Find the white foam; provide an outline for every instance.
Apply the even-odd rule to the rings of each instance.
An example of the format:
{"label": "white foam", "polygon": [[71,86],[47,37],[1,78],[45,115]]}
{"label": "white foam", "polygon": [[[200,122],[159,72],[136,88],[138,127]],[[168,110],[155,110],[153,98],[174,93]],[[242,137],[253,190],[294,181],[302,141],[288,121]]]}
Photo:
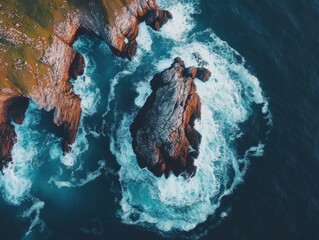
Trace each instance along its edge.
{"label": "white foam", "polygon": [[[244,66],[244,58],[240,64],[235,59],[239,54],[218,38],[211,30],[191,35],[195,25],[192,14],[199,13],[197,6],[199,1],[176,1],[160,0],[158,5],[173,12],[174,19],[168,22],[159,33],[155,33],[142,24],[139,29],[140,33],[137,40],[140,46],[136,56],[131,63],[122,59],[115,59],[115,65],[124,67],[110,82],[110,91],[106,108],[106,114],[112,110],[111,104],[116,98],[116,86],[122,79],[135,73],[136,69],[140,66],[151,71],[150,62],[142,62],[145,54],[151,54],[153,46],[151,35],[157,34],[165,39],[162,43],[172,47],[170,56],[153,62],[156,69],[151,75],[170,66],[174,57],[181,56],[189,66],[198,64],[191,51],[195,50],[209,63],[208,67],[212,73],[212,78],[206,83],[196,80],[197,89],[202,101],[202,120],[196,122],[196,128],[202,135],[202,140],[199,157],[195,162],[198,168],[197,175],[188,181],[181,177],[157,178],[146,169],[139,169],[132,147],[129,128],[135,116],[136,112],[131,115],[124,114],[118,127],[113,125],[110,132],[111,140],[111,150],[121,167],[118,174],[122,186],[121,215],[123,223],[143,225],[151,224],[161,231],[168,231],[175,229],[186,231],[193,229],[200,223],[205,221],[209,215],[213,214],[219,206],[221,197],[231,194],[236,186],[242,182],[249,163],[249,156],[262,156],[264,147],[262,142],[247,149],[244,159],[239,159],[233,144],[236,139],[243,134],[239,126],[252,114],[252,104],[263,104],[262,114],[271,122],[267,99],[263,95],[259,82]],[[59,162],[57,174],[50,178],[49,183],[58,188],[80,187],[92,181],[107,170],[103,161],[99,161],[99,167],[93,172],[87,170],[81,157],[88,149],[88,134],[98,137],[99,133],[82,124],[85,119],[95,115],[100,98],[100,91],[97,87],[96,82],[91,79],[95,65],[93,60],[85,56],[87,64],[85,75],[74,82],[74,91],[81,96],[83,111],[77,137],[70,153],[64,157],[60,148],[60,141],[54,136],[47,134],[46,147],[50,146],[50,161]],[[18,141],[13,150],[15,164],[6,170],[4,176],[0,176],[0,186],[3,197],[11,204],[19,205],[26,199],[33,199],[30,193],[37,163],[33,162],[39,152],[38,132],[31,129],[38,124],[39,117],[32,103],[23,126],[16,126]],[[134,102],[137,107],[141,107],[150,93],[149,78],[144,76],[136,84],[138,95]],[[45,205],[40,200],[34,202],[31,208],[23,213],[24,218],[33,216],[28,235],[37,224],[43,227],[40,217],[40,211]],[[92,41],[81,39],[74,46],[87,53],[92,45]],[[78,177],[79,172],[86,177]],[[226,217],[228,213],[224,213],[220,217]],[[203,43],[198,39],[207,39]],[[100,47],[105,48],[105,44]]]}
{"label": "white foam", "polygon": [[265,144],[260,143],[256,146],[253,146],[248,149],[245,153],[245,157],[253,156],[255,157],[259,157],[263,156],[264,152],[264,150]]}
{"label": "white foam", "polygon": [[145,52],[151,52],[152,48],[152,43],[153,43],[150,32],[149,27],[147,27],[145,23],[141,23],[140,25],[139,23],[139,32],[136,40],[140,49],[141,49]]}
{"label": "white foam", "polygon": [[40,215],[41,209],[43,209],[45,205],[45,203],[44,202],[37,199],[33,199],[33,204],[29,209],[24,212],[23,211],[22,217],[31,219],[31,223],[28,230],[25,234],[25,236],[28,236],[36,226],[38,226],[40,227],[40,231],[43,231],[45,227],[45,224],[42,219],[41,221]]}
{"label": "white foam", "polygon": [[31,221],[28,231],[26,233],[27,237],[36,226],[40,226],[40,231],[46,226],[40,218],[40,211],[44,206],[43,202],[35,198],[34,199],[30,193],[35,175],[35,170],[43,163],[40,161],[35,161],[38,156],[38,149],[34,146],[39,141],[40,133],[33,128],[38,125],[40,120],[40,115],[34,103],[32,101],[26,113],[26,116],[23,125],[14,124],[15,129],[17,136],[17,142],[13,147],[12,152],[13,164],[4,170],[4,175],[0,175],[0,184],[1,194],[8,204],[19,206],[25,202],[27,207],[31,199],[32,204],[30,208],[24,212],[21,216],[25,218],[29,218]]}
{"label": "white foam", "polygon": [[[12,157],[14,161],[14,164],[10,164],[10,166],[4,170],[4,175],[0,175],[0,187],[2,195],[6,201],[10,204],[16,205],[20,205],[28,196],[31,189],[32,184],[33,172],[33,161],[37,154],[37,149],[33,146],[33,142],[37,140],[39,136],[38,132],[19,125],[14,124],[17,135],[17,143],[13,146],[12,153]],[[31,103],[31,105],[26,113],[26,117],[24,123],[27,125],[36,125],[39,121],[39,114],[36,113],[36,109],[35,105]]]}
{"label": "white foam", "polygon": [[173,19],[169,20],[161,29],[159,32],[159,35],[165,38],[171,39],[175,41],[182,41],[187,39],[187,34],[194,28],[195,24],[194,20],[191,16],[196,13],[200,13],[200,11],[197,7],[198,1],[191,1],[183,2],[177,1],[171,2],[173,1],[159,0],[158,3],[160,7],[167,10],[171,12],[173,16]]}
{"label": "white foam", "polygon": [[100,160],[98,163],[99,165],[98,169],[92,172],[89,172],[87,173],[85,178],[81,179],[80,179],[73,177],[66,181],[63,181],[61,180],[57,177],[51,177],[49,181],[50,185],[51,184],[53,183],[56,187],[61,188],[66,188],[64,187],[70,188],[81,187],[93,181],[100,176],[103,172],[107,171],[106,167],[105,162],[104,160]]}
{"label": "white foam", "polygon": [[151,93],[152,92],[149,81],[140,81],[136,86],[136,91],[138,94],[134,102],[136,106],[141,107],[143,106],[147,98]]}
{"label": "white foam", "polygon": [[[15,125],[15,130],[17,134],[17,143],[13,146],[12,155],[14,164],[10,165],[10,167],[4,170],[4,175],[0,175],[0,188],[3,198],[10,204],[19,206],[26,202],[27,203],[32,202],[32,206],[23,212],[22,217],[31,219],[31,223],[26,235],[29,235],[36,226],[40,226],[40,230],[43,230],[45,224],[40,218],[40,212],[45,203],[31,195],[31,189],[34,184],[34,179],[39,176],[36,171],[41,164],[56,161],[55,165],[58,170],[58,174],[53,177],[58,186],[59,180],[63,185],[63,181],[70,182],[70,187],[80,187],[87,183],[92,181],[100,175],[105,166],[103,162],[99,162],[99,167],[96,171],[90,172],[87,171],[87,177],[84,179],[75,177],[75,173],[85,171],[84,163],[79,159],[88,149],[88,142],[87,135],[90,134],[90,129],[82,124],[85,119],[94,115],[97,111],[97,106],[100,100],[100,91],[95,82],[92,81],[91,77],[95,68],[95,63],[92,58],[85,55],[86,67],[84,75],[73,82],[74,88],[74,92],[82,98],[81,104],[82,112],[80,123],[76,140],[72,147],[72,151],[64,156],[61,149],[60,140],[56,136],[45,131],[43,133],[37,130],[40,120],[40,112],[32,101],[26,113],[26,117],[22,125]],[[87,50],[91,47],[93,42],[83,38],[76,42],[75,46]],[[50,159],[43,159],[42,154],[46,154],[48,148]],[[51,175],[56,174],[56,170],[52,169]],[[61,179],[63,174],[64,179]]]}
{"label": "white foam", "polygon": [[132,74],[132,72],[127,70],[124,70],[116,74],[116,76],[110,80],[110,92],[108,96],[107,107],[106,112],[102,115],[105,116],[109,113],[109,112],[111,109],[111,102],[114,100],[115,96],[115,89],[119,82],[119,78],[120,79],[124,77]]}
{"label": "white foam", "polygon": [[[92,58],[88,54],[84,54],[86,66],[83,76],[79,76],[77,80],[72,81],[74,88],[74,92],[81,97],[81,107],[82,111],[78,131],[75,142],[72,145],[72,149],[70,153],[63,155],[59,144],[52,145],[50,149],[50,153],[51,159],[60,159],[61,163],[68,168],[78,170],[82,170],[83,161],[80,160],[81,155],[87,151],[89,147],[87,136],[90,134],[90,130],[83,124],[84,119],[89,117],[93,115],[97,112],[97,107],[100,101],[101,97],[100,89],[96,85],[98,79],[95,79],[93,82],[91,77],[96,67],[96,64]],[[74,47],[76,49],[91,51],[88,48],[92,46],[93,42],[85,38],[81,38],[75,42]]]}
{"label": "white foam", "polygon": [[137,39],[136,39],[139,45],[136,56],[134,56],[133,60],[128,62],[128,60],[117,59],[117,63],[123,68],[123,70],[119,72],[111,79],[110,80],[110,91],[108,95],[108,99],[106,111],[103,115],[104,118],[110,111],[111,109],[111,104],[113,100],[114,100],[116,95],[115,92],[116,87],[119,83],[119,81],[125,77],[132,75],[140,65],[141,61],[143,57],[146,53],[150,53],[152,49],[152,43],[151,34],[149,28],[145,25],[147,24],[143,23],[139,25],[139,33]]}
{"label": "white foam", "polygon": [[[267,100],[264,96],[258,80],[244,67],[245,61],[238,53],[221,40],[210,30],[190,35],[195,23],[192,18],[191,14],[196,12],[196,1],[188,1],[184,4],[180,1],[167,1],[161,0],[159,3],[161,7],[172,11],[175,19],[168,23],[161,32],[167,40],[168,46],[173,46],[170,50],[170,57],[161,59],[153,62],[156,68],[156,72],[161,71],[170,66],[175,57],[180,56],[185,62],[187,66],[195,66],[199,64],[192,51],[197,52],[208,64],[207,68],[212,72],[212,78],[206,83],[196,80],[197,90],[202,100],[202,114],[201,121],[196,121],[196,128],[202,135],[199,158],[194,162],[198,168],[196,175],[188,181],[181,177],[157,178],[146,169],[140,169],[131,145],[132,141],[129,129],[136,113],[130,115],[124,114],[119,126],[113,126],[111,136],[111,150],[121,167],[119,175],[123,191],[121,202],[121,218],[124,223],[144,225],[146,223],[155,225],[160,231],[168,231],[175,229],[186,231],[193,229],[200,223],[205,221],[209,215],[213,214],[220,205],[220,200],[223,196],[231,194],[236,186],[241,183],[248,166],[250,156],[259,156],[263,154],[264,144],[253,146],[246,150],[245,159],[239,159],[233,142],[243,134],[240,128],[241,123],[247,121],[252,112],[252,105],[257,104],[263,104],[262,112],[266,118],[270,116]],[[136,106],[141,107],[150,93],[148,82],[144,79],[136,84],[138,96],[135,100]],[[198,40],[205,38],[205,42]],[[227,217],[227,213],[221,216]],[[235,60],[239,57],[241,61]],[[143,66],[144,62],[139,62]],[[183,41],[187,38],[187,42]]]}

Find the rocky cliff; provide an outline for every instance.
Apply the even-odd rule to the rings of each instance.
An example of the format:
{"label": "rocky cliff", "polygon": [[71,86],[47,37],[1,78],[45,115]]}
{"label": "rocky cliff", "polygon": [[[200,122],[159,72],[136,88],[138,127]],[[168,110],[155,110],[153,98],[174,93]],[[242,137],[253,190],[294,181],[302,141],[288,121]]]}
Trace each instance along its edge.
{"label": "rocky cliff", "polygon": [[200,67],[201,68],[194,67],[186,68],[184,63],[180,58],[176,58],[170,68],[160,73],[155,75],[151,82],[152,92],[145,104],[139,111],[131,127],[131,132],[133,139],[133,148],[137,158],[140,168],[146,167],[157,176],[162,176],[164,172],[167,178],[172,171],[176,176],[182,174],[186,177],[192,177],[196,171],[196,167],[193,160],[198,157],[201,137],[199,133],[194,129],[195,120],[200,118],[201,114],[201,105],[200,98],[196,91],[194,80],[196,78],[206,81],[210,78],[211,74],[206,68]]}
{"label": "rocky cliff", "polygon": [[30,99],[35,102],[39,109],[55,110],[54,123],[64,131],[62,146],[64,152],[70,151],[70,146],[75,140],[81,112],[80,104],[81,100],[72,90],[72,85],[69,80],[70,77],[74,78],[83,73],[84,65],[84,60],[82,56],[72,49],[71,45],[78,34],[84,31],[99,37],[108,44],[114,53],[121,57],[131,59],[135,54],[137,47],[136,39],[138,32],[138,24],[143,21],[153,29],[157,30],[173,16],[169,12],[159,9],[155,0],[22,0],[0,0],[0,140],[0,169],[11,161],[11,150],[16,138],[12,121],[21,125]]}

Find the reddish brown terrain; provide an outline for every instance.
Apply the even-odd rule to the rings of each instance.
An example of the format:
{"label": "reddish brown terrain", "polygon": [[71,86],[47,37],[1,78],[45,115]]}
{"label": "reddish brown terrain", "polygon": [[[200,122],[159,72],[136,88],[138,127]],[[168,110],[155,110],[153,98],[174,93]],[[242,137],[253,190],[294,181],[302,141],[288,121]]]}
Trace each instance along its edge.
{"label": "reddish brown terrain", "polygon": [[210,78],[211,74],[206,68],[200,67],[201,68],[194,67],[186,68],[184,63],[180,58],[176,58],[170,68],[160,73],[156,74],[151,82],[152,92],[145,104],[138,113],[131,127],[131,132],[133,139],[133,148],[137,158],[140,167],[146,167],[157,176],[162,176],[164,173],[167,178],[172,171],[177,176],[181,174],[188,178],[193,176],[197,170],[193,160],[198,157],[201,137],[199,133],[194,129],[195,120],[200,118],[201,114],[201,103],[200,98],[196,91],[196,87],[194,83],[195,77],[205,82]]}
{"label": "reddish brown terrain", "polygon": [[11,161],[11,150],[17,138],[11,121],[21,124],[30,99],[35,102],[39,109],[51,110],[55,111],[54,123],[64,131],[62,146],[64,152],[70,151],[72,143],[75,141],[81,113],[81,99],[72,91],[73,85],[69,82],[70,77],[74,78],[83,73],[84,65],[84,58],[71,47],[76,36],[84,31],[97,36],[107,43],[115,54],[124,58],[131,59],[135,54],[137,47],[138,24],[143,21],[153,29],[157,30],[173,16],[169,12],[159,9],[155,0],[64,0],[51,1],[47,0],[40,1],[0,0],[0,140],[0,169]]}

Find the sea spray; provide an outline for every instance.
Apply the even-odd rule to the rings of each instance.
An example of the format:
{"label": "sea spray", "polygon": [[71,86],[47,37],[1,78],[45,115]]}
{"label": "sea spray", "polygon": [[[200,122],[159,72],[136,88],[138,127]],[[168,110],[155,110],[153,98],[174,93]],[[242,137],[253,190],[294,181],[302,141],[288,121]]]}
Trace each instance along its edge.
{"label": "sea spray", "polygon": [[153,75],[170,66],[176,56],[180,56],[185,62],[187,66],[196,66],[201,64],[195,56],[199,55],[212,73],[212,78],[206,83],[196,80],[197,90],[202,102],[202,120],[196,122],[196,129],[202,134],[202,140],[199,157],[195,162],[198,168],[197,174],[191,180],[186,180],[182,177],[171,176],[167,179],[156,177],[146,169],[140,169],[131,145],[132,141],[129,130],[137,111],[144,103],[150,92],[149,82],[150,78],[146,76],[143,80],[135,83],[137,95],[135,102],[137,109],[131,114],[124,113],[115,115],[117,122],[113,125],[111,133],[111,149],[121,167],[119,174],[122,190],[122,198],[120,202],[122,209],[120,213],[123,222],[129,224],[136,224],[144,226],[154,226],[161,231],[167,232],[173,229],[184,231],[192,230],[200,223],[204,222],[208,216],[213,214],[220,205],[221,199],[225,196],[231,194],[236,186],[243,181],[249,162],[249,157],[262,155],[264,146],[262,138],[246,150],[243,158],[240,157],[235,146],[236,140],[245,135],[240,126],[246,122],[253,113],[254,106],[260,105],[265,121],[269,121],[271,115],[268,108],[268,103],[259,84],[258,79],[245,68],[245,59],[237,52],[229,47],[227,43],[219,39],[211,29],[197,33],[191,33],[196,24],[190,14],[198,12],[195,1],[191,1],[181,4],[181,2],[160,1],[161,5],[170,10],[176,12],[177,20],[169,22],[163,28],[160,33],[151,33],[157,34],[162,38],[160,43],[170,47],[167,53],[154,61],[141,61],[139,67],[153,69]]}
{"label": "sea spray", "polygon": [[66,181],[60,180],[58,178],[54,177],[50,178],[49,183],[54,185],[59,188],[70,188],[81,187],[93,181],[97,178],[103,173],[105,174],[109,173],[114,174],[111,169],[107,169],[106,166],[105,162],[104,160],[100,160],[98,163],[99,166],[95,171],[86,173],[86,177],[81,179],[73,177],[72,177]]}
{"label": "sea spray", "polygon": [[28,218],[31,219],[31,223],[28,230],[25,234],[25,236],[28,236],[36,226],[38,226],[40,227],[40,231],[43,232],[46,226],[44,222],[40,217],[40,213],[43,208],[44,208],[45,204],[42,200],[41,202],[39,199],[32,198],[33,204],[29,209],[25,210],[21,216],[24,218]]}
{"label": "sea spray", "polygon": [[51,146],[50,155],[51,159],[60,160],[61,164],[59,174],[51,176],[48,182],[50,184],[54,184],[57,188],[66,187],[80,187],[94,180],[101,175],[106,168],[103,160],[98,162],[98,168],[93,171],[88,171],[86,162],[82,160],[85,159],[84,154],[89,150],[89,145],[88,136],[91,135],[98,139],[100,134],[95,131],[92,131],[89,126],[85,125],[85,121],[93,116],[97,113],[98,109],[97,109],[101,99],[101,93],[97,84],[99,79],[95,78],[93,82],[92,76],[96,68],[96,64],[95,61],[89,53],[94,42],[82,35],[72,46],[84,55],[86,66],[83,76],[79,76],[77,80],[72,81],[74,88],[74,92],[81,97],[81,107],[82,111],[81,118],[76,139],[69,154],[63,155],[60,146],[56,144]]}
{"label": "sea spray", "polygon": [[[38,163],[34,161],[37,156],[38,152],[36,148],[33,145],[34,142],[37,142],[40,136],[39,132],[31,128],[38,124],[40,120],[40,116],[38,112],[34,103],[31,103],[26,113],[26,117],[23,126],[15,124],[14,125],[17,136],[18,136],[17,141],[12,150],[12,156],[14,163],[10,163],[9,167],[4,170],[4,175],[0,174],[0,187],[3,198],[10,204],[15,205],[20,205],[24,200],[28,198],[32,186],[32,182],[34,175],[34,168],[38,166],[39,162]],[[30,128],[26,128],[25,125],[31,126]]]}
{"label": "sea spray", "polygon": [[150,54],[151,53],[152,45],[152,41],[150,32],[145,23],[143,23],[139,25],[139,34],[136,40],[138,41],[139,47],[137,51],[137,53],[134,57],[132,61],[124,60],[117,60],[116,63],[120,65],[123,69],[115,75],[111,80],[110,78],[110,91],[108,95],[107,106],[106,111],[103,115],[104,118],[110,111],[111,109],[111,103],[115,98],[116,97],[115,92],[116,87],[119,83],[120,80],[124,78],[133,74],[140,65],[141,61],[143,57],[146,53]]}
{"label": "sea spray", "polygon": [[0,187],[2,195],[8,204],[20,206],[24,203],[24,207],[28,207],[21,215],[22,218],[30,219],[30,224],[29,228],[25,234],[27,237],[35,227],[39,226],[39,230],[42,231],[45,229],[45,224],[40,217],[40,211],[44,206],[44,202],[32,196],[31,190],[37,169],[43,162],[37,160],[39,152],[34,145],[40,141],[41,135],[35,128],[40,123],[40,114],[35,104],[31,102],[26,114],[23,125],[14,124],[15,129],[17,136],[17,141],[12,150],[13,163],[10,163],[9,167],[4,170],[4,175],[0,175]]}
{"label": "sea spray", "polygon": [[[34,202],[35,197],[31,190],[36,185],[44,185],[57,191],[80,187],[98,178],[101,174],[110,172],[104,160],[97,162],[98,158],[93,153],[87,154],[92,146],[90,138],[99,141],[101,136],[110,136],[111,151],[121,167],[118,171],[122,194],[119,213],[123,223],[139,225],[166,232],[173,229],[188,231],[195,228],[199,223],[203,222],[220,207],[220,200],[225,196],[231,194],[236,186],[243,181],[250,162],[249,158],[263,155],[264,143],[263,137],[245,149],[240,157],[234,143],[244,135],[242,127],[259,108],[266,121],[271,122],[271,115],[259,82],[245,67],[245,59],[216,36],[211,29],[196,33],[196,22],[191,14],[199,14],[198,1],[174,1],[160,0],[159,5],[173,12],[174,16],[158,33],[153,31],[143,23],[139,27],[139,35],[137,39],[139,46],[137,55],[132,62],[114,57],[105,43],[96,47],[97,40],[89,40],[82,36],[73,46],[85,56],[87,64],[84,76],[73,82],[75,91],[82,99],[81,107],[83,111],[78,134],[71,153],[63,156],[60,146],[60,140],[52,133],[37,130],[40,117],[38,110],[31,104],[23,126],[16,126],[19,142],[15,145],[16,150],[25,160],[15,156],[16,168],[12,165],[7,171],[12,171],[12,175],[0,176],[0,188],[5,200],[12,204],[19,205],[25,200],[30,200],[31,207],[22,211],[24,217],[30,218],[31,224],[27,234],[34,229],[36,223],[42,227],[40,210],[46,206],[41,200]],[[154,74],[168,67],[176,56],[182,56],[187,66],[198,65],[198,60],[193,53],[197,53],[208,63],[207,67],[213,72],[212,78],[206,83],[196,81],[197,89],[202,101],[202,120],[196,122],[196,128],[203,136],[199,157],[195,162],[198,168],[196,176],[188,181],[181,177],[157,178],[146,169],[140,169],[132,149],[132,141],[129,128],[137,112],[151,92],[149,82]],[[136,97],[130,102],[124,103],[133,108],[121,112],[119,101],[125,97],[129,89],[121,89],[125,84],[135,87]],[[40,181],[35,181],[38,174],[37,170],[41,164],[45,165],[51,164],[50,169]],[[93,56],[91,48],[108,57],[107,61],[97,62]],[[89,126],[88,120],[103,116],[103,126]],[[99,64],[104,64],[111,72],[103,71],[103,77],[95,73],[95,67]],[[229,209],[223,209],[222,218],[227,217]],[[91,161],[96,163],[94,170],[88,166]],[[25,134],[28,144],[22,139]]]}
{"label": "sea spray", "polygon": [[[98,169],[89,172],[80,157],[88,150],[89,145],[87,137],[92,133],[88,126],[84,126],[85,119],[90,117],[97,112],[97,106],[100,100],[100,91],[91,77],[96,66],[94,61],[89,55],[85,54],[86,66],[84,75],[73,81],[74,89],[72,90],[82,98],[81,105],[82,113],[76,141],[72,146],[72,151],[64,156],[61,149],[60,139],[55,135],[46,130],[38,130],[41,123],[41,113],[33,102],[31,102],[22,125],[14,124],[17,135],[17,142],[13,147],[12,153],[13,161],[8,168],[4,170],[4,175],[0,175],[0,190],[3,197],[7,203],[21,207],[23,212],[20,216],[30,220],[30,225],[25,236],[29,236],[34,229],[38,226],[40,231],[44,230],[45,224],[41,217],[41,209],[45,208],[45,203],[33,195],[32,189],[35,184],[37,188],[44,184],[54,185],[59,188],[62,187],[80,187],[92,181],[104,173],[106,173],[105,161],[98,161]],[[75,44],[75,48],[84,48],[88,50],[92,41],[87,41],[81,37]],[[48,165],[53,162],[49,175],[43,176],[38,170],[43,164]],[[87,175],[84,179],[80,177],[83,173]],[[49,156],[47,159],[42,156]]]}

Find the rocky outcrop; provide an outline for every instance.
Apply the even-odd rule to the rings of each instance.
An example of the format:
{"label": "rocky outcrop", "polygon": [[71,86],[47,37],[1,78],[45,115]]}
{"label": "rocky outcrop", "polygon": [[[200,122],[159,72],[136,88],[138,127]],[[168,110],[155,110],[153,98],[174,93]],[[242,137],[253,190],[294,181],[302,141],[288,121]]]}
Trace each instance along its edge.
{"label": "rocky outcrop", "polygon": [[[136,41],[136,38],[138,34],[138,24],[144,21],[155,30],[158,30],[173,16],[167,11],[159,9],[156,0],[108,0],[92,1],[92,0],[85,3],[86,4],[73,2],[78,11],[69,16],[75,22],[79,29],[84,30],[106,41],[116,55],[130,59],[135,55],[138,45]],[[58,29],[65,29],[63,26]]]}
{"label": "rocky outcrop", "polygon": [[173,17],[171,13],[167,11],[159,10],[161,9],[157,9],[155,10],[151,10],[146,14],[144,19],[145,19],[146,24],[152,28],[153,29],[157,31],[170,19]]}
{"label": "rocky outcrop", "polygon": [[69,76],[73,79],[77,79],[78,76],[80,76],[84,74],[85,64],[85,60],[83,56],[81,54],[77,53],[76,54],[73,60],[69,70]]}
{"label": "rocky outcrop", "polygon": [[146,167],[157,176],[162,176],[164,173],[167,178],[170,175],[171,171],[177,176],[181,174],[186,177],[190,177],[194,175],[196,171],[196,167],[193,162],[198,156],[201,137],[199,133],[194,129],[195,120],[200,118],[201,114],[201,105],[200,98],[196,91],[196,87],[193,79],[198,78],[203,81],[207,81],[211,74],[207,69],[194,67],[186,68],[184,63],[180,58],[176,58],[170,68],[158,74],[156,74],[151,82],[152,92],[145,104],[139,111],[130,129],[133,140],[133,148],[136,155],[139,166],[142,168]]}
{"label": "rocky outcrop", "polygon": [[2,142],[0,145],[0,157],[1,155],[0,162],[0,170],[2,173],[3,168],[7,167],[10,161],[11,162],[12,160],[11,151],[16,140],[16,136],[13,125],[11,123],[7,122],[0,124],[0,137]]}
{"label": "rocky outcrop", "polygon": [[131,59],[135,54],[137,47],[138,24],[143,21],[148,25],[157,30],[172,17],[169,12],[159,9],[155,0],[63,0],[21,1],[9,0],[0,2],[0,140],[0,165],[4,165],[11,160],[11,150],[16,137],[11,120],[21,125],[25,109],[20,109],[20,105],[12,103],[18,99],[32,99],[39,108],[48,111],[55,110],[54,123],[62,129],[63,135],[62,148],[64,152],[69,152],[75,140],[81,113],[81,99],[72,91],[73,85],[69,82],[70,77],[75,79],[84,72],[84,58],[70,47],[78,34],[85,32],[92,34],[106,42],[115,54],[124,58]]}
{"label": "rocky outcrop", "polygon": [[16,134],[14,130],[14,126],[12,125],[11,120],[17,124],[21,125],[25,116],[25,113],[29,105],[29,99],[22,97],[17,97],[15,98],[11,98],[6,100],[2,99],[3,100],[0,104],[0,135],[1,142],[0,147],[0,170],[1,172],[4,166],[5,168],[12,159],[11,152],[13,146],[16,141]]}

